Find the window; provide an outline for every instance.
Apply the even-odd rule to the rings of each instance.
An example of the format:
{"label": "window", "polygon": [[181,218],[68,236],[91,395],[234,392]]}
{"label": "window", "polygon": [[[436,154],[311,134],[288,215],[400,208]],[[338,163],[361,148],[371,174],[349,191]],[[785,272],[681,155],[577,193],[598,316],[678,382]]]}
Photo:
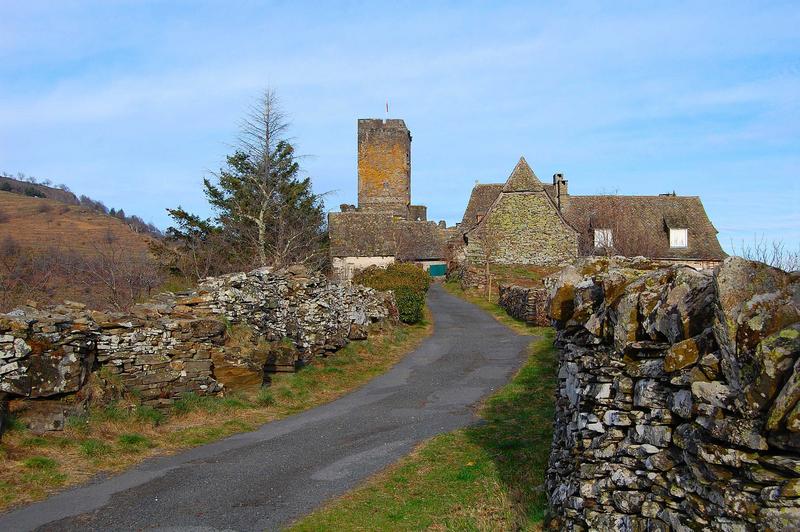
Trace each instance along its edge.
{"label": "window", "polygon": [[477,223],[480,223],[482,220],[484,216],[483,214],[478,214],[477,213],[476,218]]}
{"label": "window", "polygon": [[670,237],[670,248],[684,248],[688,246],[688,229],[669,229]]}
{"label": "window", "polygon": [[613,235],[611,229],[594,229],[594,246],[597,248],[608,248],[613,247]]}

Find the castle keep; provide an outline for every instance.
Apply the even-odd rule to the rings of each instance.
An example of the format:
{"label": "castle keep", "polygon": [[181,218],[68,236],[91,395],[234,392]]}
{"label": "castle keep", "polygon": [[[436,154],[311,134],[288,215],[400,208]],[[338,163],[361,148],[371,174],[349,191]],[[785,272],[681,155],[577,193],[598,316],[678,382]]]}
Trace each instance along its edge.
{"label": "castle keep", "polygon": [[411,134],[402,119],[358,119],[358,206],[341,205],[341,212],[329,212],[330,253],[334,275],[341,280],[349,280],[356,271],[371,266],[385,266],[397,260],[418,263],[435,274],[444,274],[447,239],[457,235],[454,229],[447,229],[444,222],[427,222],[427,207],[420,205],[411,205]]}
{"label": "castle keep", "polygon": [[717,239],[717,232],[707,216],[699,197],[664,194],[652,196],[630,196],[608,195],[578,196],[569,194],[567,181],[560,172],[553,176],[552,184],[541,182],[524,158],[520,159],[505,183],[479,184],[474,187],[461,223],[448,229],[444,222],[428,222],[426,206],[411,204],[411,134],[402,119],[358,119],[358,205],[341,205],[341,212],[329,212],[330,255],[334,274],[341,280],[349,280],[356,271],[371,266],[385,266],[397,260],[418,263],[436,275],[443,275],[448,261],[460,262],[468,268],[488,263],[548,266],[555,266],[582,256],[605,255],[637,256],[704,267],[715,265],[726,257]]}
{"label": "castle keep", "polygon": [[367,212],[389,212],[402,217],[406,217],[410,203],[410,191],[411,169],[410,161],[411,135],[403,120],[395,119],[359,119],[358,124],[358,208]]}

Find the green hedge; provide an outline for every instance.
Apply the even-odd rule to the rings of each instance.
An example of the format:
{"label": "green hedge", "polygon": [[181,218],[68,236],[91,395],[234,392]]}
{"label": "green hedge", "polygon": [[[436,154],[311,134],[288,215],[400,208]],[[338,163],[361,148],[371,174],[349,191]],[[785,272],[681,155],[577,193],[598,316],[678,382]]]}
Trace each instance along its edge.
{"label": "green hedge", "polygon": [[408,263],[394,263],[385,268],[371,267],[356,273],[352,282],[380,290],[393,290],[402,322],[411,324],[419,322],[422,318],[425,301],[425,295],[431,283],[431,278],[429,274],[417,265]]}

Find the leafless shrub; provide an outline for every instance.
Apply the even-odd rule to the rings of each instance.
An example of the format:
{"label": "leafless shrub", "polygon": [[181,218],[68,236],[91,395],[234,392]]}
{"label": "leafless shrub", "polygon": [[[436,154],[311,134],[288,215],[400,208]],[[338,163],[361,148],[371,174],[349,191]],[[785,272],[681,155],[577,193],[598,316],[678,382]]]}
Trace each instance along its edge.
{"label": "leafless shrub", "polygon": [[10,220],[10,216],[6,213],[2,211],[0,211],[0,223],[6,223]]}
{"label": "leafless shrub", "polygon": [[25,250],[12,237],[7,236],[0,243],[0,310],[6,311],[29,299],[41,299],[42,295],[47,295],[52,289],[51,282],[56,272],[56,265],[53,256],[46,254],[35,254]]}
{"label": "leafless shrub", "polygon": [[41,204],[37,206],[36,211],[39,213],[48,213],[52,211],[52,207],[50,204],[46,203],[41,203]]}
{"label": "leafless shrub", "polygon": [[783,241],[777,240],[768,241],[764,235],[758,236],[754,236],[752,242],[746,242],[742,240],[738,248],[735,243],[731,241],[732,254],[742,257],[749,260],[757,261],[788,272],[791,272],[800,270],[800,244],[796,250],[791,250]]}
{"label": "leafless shrub", "polygon": [[174,275],[194,281],[210,276],[220,275],[236,271],[243,271],[251,269],[257,266],[251,257],[235,253],[236,249],[222,231],[213,231],[205,234],[197,233],[188,234],[178,241],[172,240],[159,240],[151,243],[151,250],[160,264]]}
{"label": "leafless shrub", "polygon": [[117,310],[124,310],[143,298],[150,296],[153,289],[162,283],[163,277],[158,265],[145,251],[138,252],[127,249],[112,233],[108,232],[101,240],[93,245],[94,253],[89,255],[81,255],[73,254],[64,260],[64,266],[74,281],[81,284],[90,290],[94,290],[106,305]]}

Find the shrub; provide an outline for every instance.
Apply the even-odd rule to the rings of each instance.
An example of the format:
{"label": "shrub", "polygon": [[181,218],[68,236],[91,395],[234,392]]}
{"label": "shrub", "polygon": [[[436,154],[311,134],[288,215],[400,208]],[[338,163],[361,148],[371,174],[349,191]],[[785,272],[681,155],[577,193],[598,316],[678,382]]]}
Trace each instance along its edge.
{"label": "shrub", "polygon": [[24,195],[31,197],[36,197],[43,198],[45,197],[43,193],[38,190],[34,188],[29,186],[24,189]]}
{"label": "shrub", "polygon": [[394,263],[384,268],[372,266],[357,273],[353,278],[353,282],[374,288],[378,290],[394,290],[401,286],[405,286],[423,293],[427,292],[431,282],[431,277],[427,272],[417,265],[410,263]]}
{"label": "shrub", "polygon": [[394,292],[399,314],[400,320],[405,323],[411,324],[419,322],[422,318],[425,301],[424,293],[414,290],[408,287],[400,286]]}
{"label": "shrub", "polygon": [[401,321],[411,324],[416,323],[422,319],[426,293],[431,283],[431,277],[426,271],[414,264],[408,263],[394,263],[385,268],[371,267],[361,271],[354,276],[353,282],[380,290],[392,290],[395,294]]}

